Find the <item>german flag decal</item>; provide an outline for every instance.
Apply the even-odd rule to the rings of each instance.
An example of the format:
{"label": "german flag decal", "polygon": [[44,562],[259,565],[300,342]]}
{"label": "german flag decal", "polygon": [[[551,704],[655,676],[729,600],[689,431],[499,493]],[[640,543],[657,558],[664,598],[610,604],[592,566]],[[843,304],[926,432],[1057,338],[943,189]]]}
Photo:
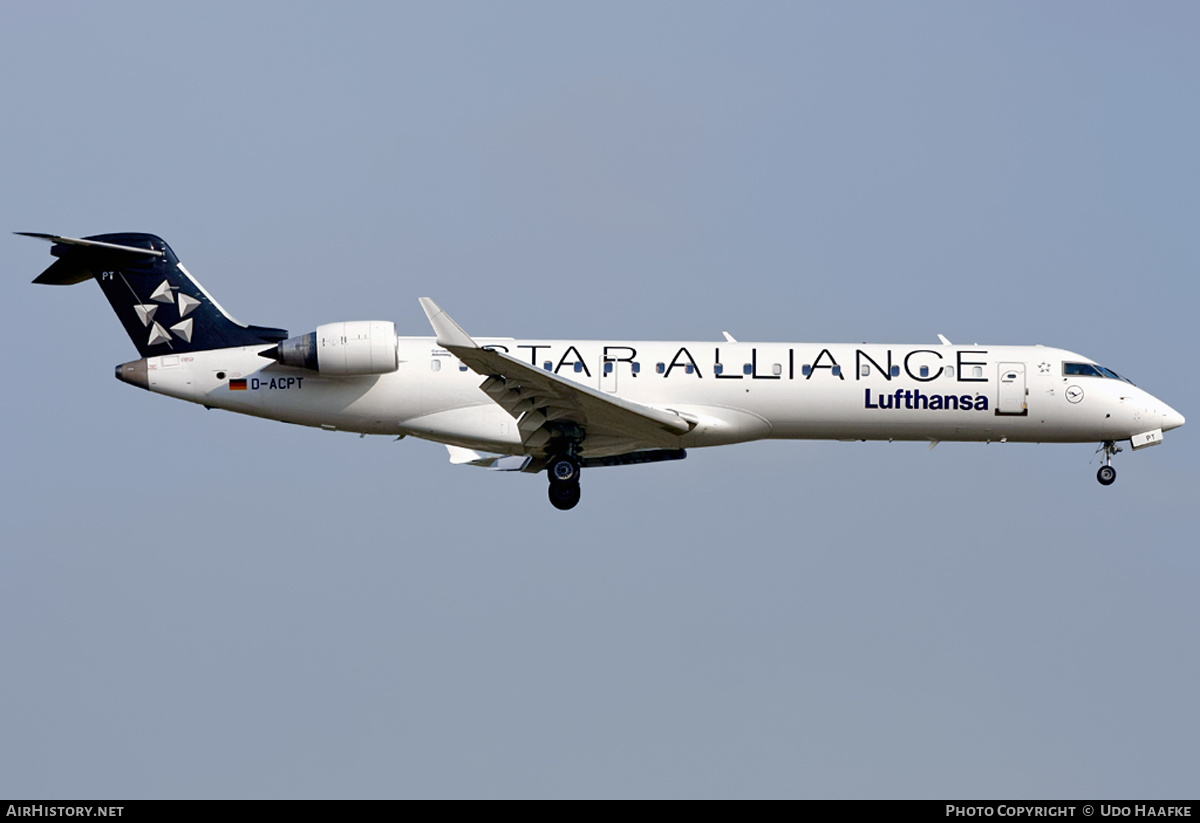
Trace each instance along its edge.
{"label": "german flag decal", "polygon": [[231,379],[229,382],[229,389],[232,391],[242,391],[247,390],[247,379]]}

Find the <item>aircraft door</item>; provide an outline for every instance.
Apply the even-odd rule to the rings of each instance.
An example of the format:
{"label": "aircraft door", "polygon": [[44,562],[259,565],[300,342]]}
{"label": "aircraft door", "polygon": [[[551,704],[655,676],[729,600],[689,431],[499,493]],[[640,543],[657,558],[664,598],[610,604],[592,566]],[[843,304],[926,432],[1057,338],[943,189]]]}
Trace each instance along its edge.
{"label": "aircraft door", "polygon": [[599,378],[600,390],[611,393],[617,391],[617,372],[618,374],[617,362],[602,355],[599,366]]}
{"label": "aircraft door", "polygon": [[1025,363],[999,363],[999,393],[996,413],[1008,415],[1027,415],[1027,392],[1025,374]]}

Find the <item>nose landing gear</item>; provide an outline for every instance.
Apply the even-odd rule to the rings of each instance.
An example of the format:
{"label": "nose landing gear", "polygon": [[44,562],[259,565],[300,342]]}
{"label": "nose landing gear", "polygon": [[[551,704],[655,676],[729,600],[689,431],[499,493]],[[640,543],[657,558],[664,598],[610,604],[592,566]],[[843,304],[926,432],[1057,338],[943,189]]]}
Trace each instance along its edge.
{"label": "nose landing gear", "polygon": [[1097,472],[1097,479],[1100,484],[1107,486],[1113,484],[1116,478],[1116,470],[1112,467],[1111,462],[1112,456],[1122,451],[1122,449],[1116,446],[1112,440],[1103,442],[1097,451],[1103,451],[1105,463]]}

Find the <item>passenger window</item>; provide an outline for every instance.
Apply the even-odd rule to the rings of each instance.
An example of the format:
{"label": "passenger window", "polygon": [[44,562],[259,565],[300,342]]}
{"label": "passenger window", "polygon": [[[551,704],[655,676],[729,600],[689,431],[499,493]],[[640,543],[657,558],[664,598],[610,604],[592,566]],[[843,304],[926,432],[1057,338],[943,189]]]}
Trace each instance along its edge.
{"label": "passenger window", "polygon": [[929,366],[921,366],[919,370],[920,376],[923,378],[927,378],[929,374]]}
{"label": "passenger window", "polygon": [[807,364],[802,366],[802,374],[807,377],[811,375],[812,371],[812,366]]}
{"label": "passenger window", "polygon": [[547,371],[553,371],[553,365],[551,361],[544,361],[543,368]]}
{"label": "passenger window", "polygon": [[582,373],[584,369],[583,368],[583,362],[578,361],[573,364],[574,371],[577,373]]}
{"label": "passenger window", "polygon": [[840,366],[832,366],[832,375],[841,377],[842,372]]}
{"label": "passenger window", "polygon": [[753,365],[749,363],[744,364],[743,371],[744,375],[751,375],[753,372]]}
{"label": "passenger window", "polygon": [[860,377],[868,377],[870,373],[870,367],[863,363],[860,368]]}
{"label": "passenger window", "polygon": [[459,368],[460,372],[464,372],[468,371],[468,366],[465,364],[460,363],[460,364]]}
{"label": "passenger window", "polygon": [[661,374],[665,373],[665,364],[661,362],[656,364],[656,369],[657,373]]}
{"label": "passenger window", "polygon": [[640,371],[640,363],[636,362],[631,362],[632,374],[637,375]]}
{"label": "passenger window", "polygon": [[773,375],[778,376],[782,376],[782,365],[777,363],[772,365],[772,371]]}
{"label": "passenger window", "polygon": [[900,366],[892,366],[890,370],[891,377],[898,377],[900,374]]}
{"label": "passenger window", "polygon": [[983,378],[983,368],[980,366],[974,366],[973,369],[973,377],[978,378]]}
{"label": "passenger window", "polygon": [[431,370],[435,372],[439,371],[441,367],[441,361],[437,359],[431,360]]}
{"label": "passenger window", "polygon": [[685,370],[687,374],[693,374],[695,370],[694,366],[691,364],[686,364]]}
{"label": "passenger window", "polygon": [[612,362],[604,362],[604,374],[608,375],[613,373],[614,365]]}
{"label": "passenger window", "polygon": [[719,375],[723,374],[723,365],[719,363],[714,365],[714,374]]}

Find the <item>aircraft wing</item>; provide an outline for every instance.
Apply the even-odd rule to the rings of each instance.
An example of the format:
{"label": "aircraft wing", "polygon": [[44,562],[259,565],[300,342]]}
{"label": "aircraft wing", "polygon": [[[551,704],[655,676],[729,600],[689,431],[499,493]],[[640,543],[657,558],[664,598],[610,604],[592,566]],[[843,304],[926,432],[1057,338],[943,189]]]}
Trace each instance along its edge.
{"label": "aircraft wing", "polygon": [[517,420],[523,443],[529,448],[539,448],[548,442],[556,425],[573,423],[583,428],[589,436],[612,437],[630,440],[630,448],[651,446],[676,447],[675,438],[690,431],[693,425],[676,412],[642,405],[593,389],[516,359],[503,352],[481,347],[431,299],[422,297],[420,301],[437,336],[437,343],[451,352],[472,370],[486,378],[480,386],[487,395]]}

